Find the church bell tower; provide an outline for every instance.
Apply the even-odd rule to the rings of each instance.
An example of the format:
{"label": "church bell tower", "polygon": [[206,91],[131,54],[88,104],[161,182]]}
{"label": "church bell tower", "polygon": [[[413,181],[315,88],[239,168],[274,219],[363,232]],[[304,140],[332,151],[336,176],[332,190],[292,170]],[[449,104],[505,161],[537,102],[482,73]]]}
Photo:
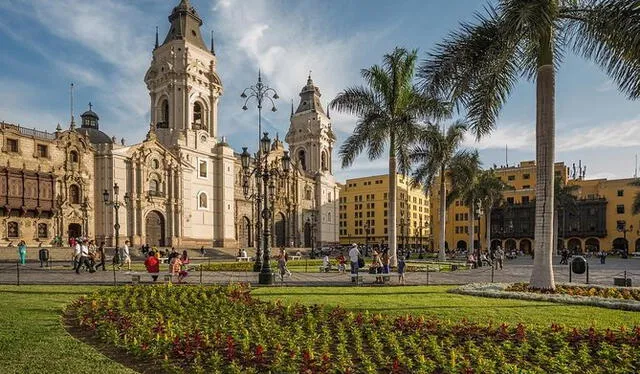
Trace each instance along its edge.
{"label": "church bell tower", "polygon": [[202,20],[195,9],[188,0],[181,0],[168,17],[170,24],[168,32],[161,45],[158,41],[158,35],[156,30],[156,43],[151,64],[145,76],[145,82],[149,91],[150,103],[151,123],[155,127],[158,139],[164,145],[171,148],[176,146],[196,148],[203,141],[216,142],[217,132],[217,110],[218,100],[222,93],[222,83],[216,71],[216,59],[212,36],[210,49],[206,45],[201,34]]}

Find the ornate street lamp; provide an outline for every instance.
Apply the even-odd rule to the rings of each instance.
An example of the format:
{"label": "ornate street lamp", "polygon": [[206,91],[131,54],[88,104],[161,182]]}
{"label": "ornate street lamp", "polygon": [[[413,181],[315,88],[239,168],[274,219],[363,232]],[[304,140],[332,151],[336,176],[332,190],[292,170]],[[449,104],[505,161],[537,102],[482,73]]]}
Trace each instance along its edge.
{"label": "ornate street lamp", "polygon": [[315,212],[312,212],[312,219],[308,217],[306,220],[307,225],[310,229],[311,249],[311,254],[310,258],[315,258],[315,233],[316,227]]}
{"label": "ornate street lamp", "polygon": [[115,222],[114,226],[115,232],[115,246],[117,251],[119,248],[119,232],[120,228],[119,219],[119,215],[118,213],[121,206],[125,206],[129,205],[130,201],[130,197],[128,193],[125,193],[124,198],[124,202],[119,202],[119,187],[116,182],[113,187],[114,197],[111,201],[109,192],[105,189],[103,193],[103,200],[106,206],[113,206],[115,213]]}
{"label": "ornate street lamp", "polygon": [[[254,271],[261,271],[263,254],[260,235],[261,229],[260,213],[263,197],[260,183],[261,169],[262,165],[260,159],[263,155],[268,153],[270,144],[264,147],[262,143],[264,138],[259,138],[262,134],[261,123],[261,114],[263,102],[268,101],[272,104],[272,112],[276,112],[275,102],[279,97],[276,91],[263,83],[261,77],[261,73],[259,70],[258,80],[256,84],[244,89],[240,96],[241,98],[245,99],[242,110],[249,110],[247,105],[252,98],[256,100],[258,111],[258,141],[259,149],[256,158],[256,165],[254,170],[256,179],[256,190],[255,194],[249,195],[249,177],[251,173],[245,173],[245,177],[243,181],[243,190],[246,197],[251,196],[255,199],[255,207],[258,219],[256,221],[256,260],[254,264]],[[242,163],[243,169],[249,171],[250,156],[244,147]],[[263,198],[266,199],[266,193]]]}

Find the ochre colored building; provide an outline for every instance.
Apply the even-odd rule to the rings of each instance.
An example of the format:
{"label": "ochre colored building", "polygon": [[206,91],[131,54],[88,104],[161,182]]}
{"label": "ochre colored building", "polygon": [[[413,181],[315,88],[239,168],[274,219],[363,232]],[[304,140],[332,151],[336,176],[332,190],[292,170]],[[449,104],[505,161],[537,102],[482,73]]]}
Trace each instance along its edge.
{"label": "ochre colored building", "polygon": [[[388,199],[389,181],[388,175],[376,175],[376,176],[348,179],[342,187],[339,212],[340,218],[340,244],[347,244],[354,243],[363,244],[367,243],[374,245],[388,244],[388,217],[389,203]],[[423,187],[411,188],[403,176],[397,175],[397,215],[398,219],[397,236],[398,248],[416,248],[429,246],[431,229],[430,224],[430,211],[429,198],[424,192]]]}

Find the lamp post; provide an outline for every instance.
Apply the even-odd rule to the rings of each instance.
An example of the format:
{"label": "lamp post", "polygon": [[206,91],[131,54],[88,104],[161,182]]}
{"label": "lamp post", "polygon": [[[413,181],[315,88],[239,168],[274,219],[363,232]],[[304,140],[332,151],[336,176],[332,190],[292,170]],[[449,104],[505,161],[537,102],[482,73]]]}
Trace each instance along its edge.
{"label": "lamp post", "polygon": [[[262,106],[264,101],[270,101],[272,105],[272,112],[277,111],[273,100],[279,98],[277,92],[263,83],[261,77],[261,73],[259,70],[258,80],[256,84],[244,89],[240,96],[241,98],[246,99],[242,108],[245,111],[249,109],[247,105],[252,98],[256,100],[258,111],[258,141],[259,149],[256,158],[256,190],[255,195],[257,219],[256,226],[256,260],[254,264],[254,271],[261,271],[262,265],[262,250],[260,234],[261,229],[260,216],[262,201],[267,199],[266,195],[263,197],[260,184],[261,164],[259,160],[261,157],[261,144],[262,140],[261,117]],[[248,177],[243,182],[243,189],[248,191]],[[243,163],[243,169],[247,170],[249,166],[249,159],[247,156],[247,163],[246,168]],[[247,191],[244,195],[247,196]]]}
{"label": "lamp post", "polygon": [[633,224],[632,226],[631,224],[629,228],[626,227],[626,222],[624,222],[618,227],[618,231],[623,233],[623,236],[625,243],[624,253],[622,254],[622,258],[628,258],[628,242],[626,238],[627,231],[628,232],[633,231]]}
{"label": "lamp post", "polygon": [[[290,169],[291,161],[288,152],[284,151],[284,155],[281,159],[282,172],[275,168],[269,168],[269,162],[268,158],[270,149],[271,141],[266,131],[260,141],[260,151],[256,158],[255,163],[252,170],[250,163],[250,156],[247,150],[247,147],[243,147],[243,151],[241,155],[241,162],[244,174],[243,183],[243,191],[246,197],[250,198],[249,184],[248,183],[250,176],[255,173],[257,180],[262,179],[262,199],[255,199],[262,202],[262,207],[258,206],[262,220],[262,259],[259,277],[259,284],[272,284],[273,282],[270,265],[270,247],[269,243],[270,231],[269,220],[273,213],[272,209],[275,198],[275,179],[279,176],[287,176]],[[270,208],[269,204],[270,200],[272,203]],[[258,185],[258,190],[260,189],[260,185]]]}
{"label": "lamp post", "polygon": [[315,258],[315,231],[316,227],[315,216],[315,212],[312,212],[312,218],[307,217],[306,222],[310,230],[311,250],[311,256],[310,256],[312,259]]}
{"label": "lamp post", "polygon": [[81,204],[80,208],[82,213],[83,219],[83,236],[88,237],[88,200],[86,196],[85,196],[82,203]]}
{"label": "lamp post", "polygon": [[120,228],[119,219],[119,210],[121,206],[127,206],[130,201],[130,197],[128,193],[125,193],[123,202],[119,202],[119,187],[116,182],[113,187],[113,191],[114,195],[113,200],[110,200],[110,196],[109,191],[105,189],[103,193],[103,200],[106,206],[112,206],[115,212],[115,222],[114,226],[115,232],[115,245],[117,251],[119,248],[119,232]]}

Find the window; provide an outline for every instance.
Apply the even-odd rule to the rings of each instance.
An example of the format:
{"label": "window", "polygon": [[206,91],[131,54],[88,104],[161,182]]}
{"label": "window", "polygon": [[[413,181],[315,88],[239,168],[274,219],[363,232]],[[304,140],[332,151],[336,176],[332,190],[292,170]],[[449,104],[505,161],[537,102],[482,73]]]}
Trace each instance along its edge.
{"label": "window", "polygon": [[153,159],[152,161],[152,165],[153,169],[158,169],[160,165],[158,160],[157,159]]}
{"label": "window", "polygon": [[387,212],[389,211],[385,210],[384,211],[384,217],[387,217],[388,216]]}
{"label": "window", "polygon": [[193,107],[193,128],[197,130],[198,129],[202,129],[203,121],[202,122],[203,114],[202,106],[200,103],[196,102]]}
{"label": "window", "polygon": [[387,192],[386,194],[385,192],[384,194],[383,197],[384,195],[383,199],[386,200],[387,200],[388,196]]}
{"label": "window", "polygon": [[332,222],[332,216],[330,211],[327,215],[327,222],[330,223]]}
{"label": "window", "polygon": [[6,139],[6,151],[8,152],[12,152],[17,153],[18,151],[18,140],[16,139]]}
{"label": "window", "polygon": [[624,190],[617,190],[617,196],[620,197],[624,196]]}
{"label": "window", "polygon": [[[328,170],[327,157],[326,152],[323,151],[321,155],[321,169],[324,171]],[[370,185],[370,182],[369,183]]]}
{"label": "window", "polygon": [[616,206],[616,210],[618,214],[624,214],[625,212],[625,208],[623,204],[620,204]]}
{"label": "window", "polygon": [[529,197],[527,196],[523,196],[522,199],[522,204],[528,204],[529,202]]}
{"label": "window", "polygon": [[507,203],[510,204],[514,204],[514,198],[512,197],[508,197],[507,199]]}
{"label": "window", "polygon": [[332,195],[329,191],[328,196],[328,202],[332,202]]}
{"label": "window", "polygon": [[514,181],[515,179],[515,175],[509,175],[508,177],[508,181]]}
{"label": "window", "polygon": [[311,200],[311,189],[307,187],[305,190],[305,199],[307,200]]}
{"label": "window", "polygon": [[[306,155],[305,150],[302,149],[298,151],[298,160],[301,166],[302,170],[306,171],[307,170],[306,165]],[[355,183],[354,186],[355,188]]]}
{"label": "window", "polygon": [[530,174],[523,174],[523,179],[527,180],[530,179]]}
{"label": "window", "polygon": [[38,229],[38,237],[39,239],[43,239],[48,237],[48,228],[46,223],[39,223],[37,227]]}
{"label": "window", "polygon": [[18,238],[19,236],[19,227],[17,222],[13,221],[7,223],[7,237],[10,238]]}
{"label": "window", "polygon": [[160,128],[168,128],[169,120],[169,104],[167,99],[166,99],[162,101],[161,108],[160,120],[158,122],[157,127]]}
{"label": "window", "polygon": [[74,184],[69,187],[69,200],[71,204],[80,204],[81,200],[81,196],[80,189],[77,185]]}
{"label": "window", "polygon": [[47,158],[48,156],[48,149],[47,145],[38,144],[37,147],[37,153],[38,157]]}
{"label": "window", "polygon": [[526,189],[530,189],[531,188],[530,185],[523,185],[523,187],[521,188]]}
{"label": "window", "polygon": [[74,150],[69,153],[69,159],[71,163],[77,163],[79,162],[79,158],[78,153]]}
{"label": "window", "polygon": [[155,179],[151,179],[149,185],[149,194],[152,196],[160,196],[161,189],[160,187],[160,183],[159,181]]}
{"label": "window", "polygon": [[208,164],[207,160],[199,160],[198,167],[199,177],[202,178],[207,178],[208,172]]}
{"label": "window", "polygon": [[198,209],[201,210],[206,210],[208,207],[208,198],[206,193],[204,192],[200,192],[198,195]]}

